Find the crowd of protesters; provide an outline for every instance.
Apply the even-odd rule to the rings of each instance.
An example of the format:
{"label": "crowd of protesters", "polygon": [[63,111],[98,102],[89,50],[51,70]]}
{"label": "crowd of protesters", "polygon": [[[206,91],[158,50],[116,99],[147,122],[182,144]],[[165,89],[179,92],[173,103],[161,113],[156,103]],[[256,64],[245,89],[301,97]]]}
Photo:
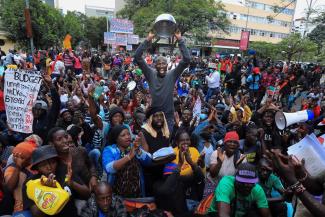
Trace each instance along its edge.
{"label": "crowd of protesters", "polygon": [[[108,216],[113,217],[136,216],[173,216],[177,217],[198,216],[274,217],[281,216],[325,216],[325,197],[320,197],[325,191],[325,177],[312,177],[306,170],[303,162],[287,154],[288,147],[298,142],[311,132],[320,138],[325,133],[324,112],[324,68],[318,65],[304,65],[292,63],[275,62],[270,59],[259,59],[252,50],[245,59],[239,56],[205,57],[191,56],[181,35],[175,34],[180,52],[172,55],[146,53],[155,35],[149,33],[148,37],[138,48],[134,56],[124,52],[92,52],[85,50],[78,53],[68,48],[60,53],[52,49],[45,51],[36,51],[31,55],[11,49],[8,54],[1,52],[1,64],[4,69],[13,66],[27,70],[40,70],[43,75],[43,82],[33,109],[33,134],[18,133],[9,128],[6,119],[4,88],[5,76],[1,75],[0,94],[0,216],[47,216],[28,194],[28,182],[40,179],[43,186],[56,189],[58,183],[70,192],[70,199],[55,216],[78,216],[87,217]],[[295,112],[308,109],[313,110],[314,120],[295,124],[283,130],[276,129],[275,116],[276,111]]]}

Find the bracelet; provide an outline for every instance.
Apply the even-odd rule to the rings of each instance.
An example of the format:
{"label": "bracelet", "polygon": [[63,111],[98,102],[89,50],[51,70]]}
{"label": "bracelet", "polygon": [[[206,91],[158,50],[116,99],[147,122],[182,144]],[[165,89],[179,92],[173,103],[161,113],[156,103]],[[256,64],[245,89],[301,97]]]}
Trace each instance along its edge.
{"label": "bracelet", "polygon": [[308,175],[307,172],[305,172],[305,176],[302,178],[301,178],[297,180],[301,183],[303,182],[307,179]]}
{"label": "bracelet", "polygon": [[298,187],[301,183],[298,181],[296,183],[288,187],[287,189],[292,190],[293,190]]}

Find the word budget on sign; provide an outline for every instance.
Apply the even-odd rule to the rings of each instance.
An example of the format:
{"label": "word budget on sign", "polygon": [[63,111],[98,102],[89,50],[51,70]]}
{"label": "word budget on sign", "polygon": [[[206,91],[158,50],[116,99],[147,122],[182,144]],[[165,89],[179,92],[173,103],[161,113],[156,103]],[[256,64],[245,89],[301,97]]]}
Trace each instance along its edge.
{"label": "word budget on sign", "polygon": [[8,123],[9,127],[15,131],[25,133],[32,133],[32,128],[33,121],[32,108],[34,103],[36,99],[41,85],[42,77],[39,71],[31,71],[12,69],[7,69],[5,76],[5,87],[4,89],[6,113],[8,119]]}

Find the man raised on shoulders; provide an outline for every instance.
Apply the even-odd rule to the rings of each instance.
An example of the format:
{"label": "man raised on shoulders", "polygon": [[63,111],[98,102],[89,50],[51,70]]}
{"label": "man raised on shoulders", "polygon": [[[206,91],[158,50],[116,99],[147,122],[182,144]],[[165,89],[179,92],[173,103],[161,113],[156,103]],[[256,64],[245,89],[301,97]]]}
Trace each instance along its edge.
{"label": "man raised on shoulders", "polygon": [[155,35],[151,31],[148,35],[146,40],[140,45],[136,51],[135,55],[135,59],[139,65],[149,85],[150,92],[152,99],[152,106],[161,108],[165,115],[168,123],[168,127],[171,133],[174,122],[174,111],[173,92],[176,80],[180,77],[181,73],[187,68],[190,62],[190,55],[188,50],[182,37],[180,32],[176,32],[175,36],[178,42],[179,48],[182,55],[182,59],[177,66],[177,67],[167,72],[167,58],[160,56],[158,58],[154,68],[148,66],[142,56],[143,52],[148,48],[151,42]]}

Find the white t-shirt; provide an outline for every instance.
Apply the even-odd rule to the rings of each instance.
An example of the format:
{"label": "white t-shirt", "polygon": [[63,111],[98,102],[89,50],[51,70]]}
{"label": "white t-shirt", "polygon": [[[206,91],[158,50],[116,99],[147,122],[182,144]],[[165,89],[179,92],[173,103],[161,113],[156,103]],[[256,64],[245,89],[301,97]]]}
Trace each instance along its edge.
{"label": "white t-shirt", "polygon": [[56,64],[55,61],[51,62],[50,66],[51,65],[54,64],[55,62],[54,71],[51,73],[54,74],[59,75],[61,71],[64,73],[65,67],[63,62],[59,60],[57,62],[56,60]]}
{"label": "white t-shirt", "polygon": [[211,75],[207,76],[206,75],[206,80],[208,83],[208,87],[211,88],[219,88],[220,84],[220,76],[219,72],[216,71],[209,74]]}
{"label": "white t-shirt", "polygon": [[[226,154],[225,157],[225,158],[220,169],[219,173],[216,178],[218,182],[222,177],[227,176],[234,176],[236,173],[236,169],[234,163],[234,155],[233,155],[230,157],[229,158]],[[213,164],[217,164],[218,162],[218,152],[216,149],[212,154],[210,160],[210,165]],[[245,159],[241,162],[246,162],[246,159]]]}

